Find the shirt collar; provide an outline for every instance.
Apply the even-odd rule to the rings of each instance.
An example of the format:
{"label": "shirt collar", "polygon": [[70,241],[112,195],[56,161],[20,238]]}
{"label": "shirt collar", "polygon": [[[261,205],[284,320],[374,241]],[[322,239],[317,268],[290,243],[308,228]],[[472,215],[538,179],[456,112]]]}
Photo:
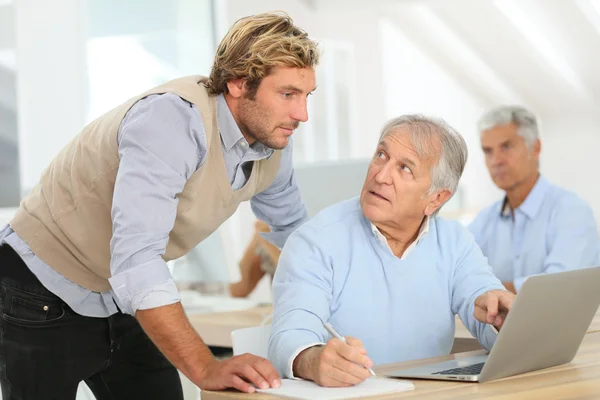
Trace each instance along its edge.
{"label": "shirt collar", "polygon": [[[416,239],[409,247],[413,247],[413,246],[418,244],[421,240],[429,231],[429,227],[430,217],[426,216],[423,222],[420,227],[419,232]],[[386,238],[372,222],[370,222],[372,233],[383,243],[389,246]]]}
{"label": "shirt collar", "polygon": [[[217,105],[217,119],[221,137],[226,150],[229,151],[237,144],[241,142],[247,143],[228,106],[223,94],[219,94],[216,99]],[[274,150],[264,146],[261,142],[257,142],[251,146],[256,152],[265,156],[266,157],[270,157],[274,151]]]}
{"label": "shirt collar", "polygon": [[[545,178],[540,175],[534,186],[524,201],[517,209],[524,213],[529,219],[533,219],[539,210],[546,194],[550,186],[550,184]],[[511,209],[506,196],[501,207],[500,215],[503,217],[511,217]]]}

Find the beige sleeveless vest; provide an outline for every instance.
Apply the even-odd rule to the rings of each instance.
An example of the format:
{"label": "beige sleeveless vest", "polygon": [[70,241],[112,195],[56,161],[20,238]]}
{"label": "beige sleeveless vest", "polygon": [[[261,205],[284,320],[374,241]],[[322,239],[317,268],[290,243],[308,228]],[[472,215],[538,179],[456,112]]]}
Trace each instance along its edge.
{"label": "beige sleeveless vest", "polygon": [[111,205],[119,161],[117,137],[120,125],[128,110],[139,100],[152,94],[171,92],[196,105],[200,111],[207,138],[208,149],[205,162],[188,180],[182,192],[177,195],[178,204],[176,217],[163,258],[167,261],[184,255],[219,227],[237,208],[239,204],[269,187],[276,175],[280,164],[281,152],[277,151],[268,159],[255,162],[247,183],[239,190],[232,190],[226,171],[216,113],[215,97],[209,95],[203,84],[205,78],[197,75],[174,80],[133,98],[90,123],[57,156],[43,173],[40,181],[22,202],[16,215],[10,223],[11,227],[31,248],[40,259],[65,277],[83,287],[98,292],[109,290],[110,264],[111,255],[109,246],[112,235]]}

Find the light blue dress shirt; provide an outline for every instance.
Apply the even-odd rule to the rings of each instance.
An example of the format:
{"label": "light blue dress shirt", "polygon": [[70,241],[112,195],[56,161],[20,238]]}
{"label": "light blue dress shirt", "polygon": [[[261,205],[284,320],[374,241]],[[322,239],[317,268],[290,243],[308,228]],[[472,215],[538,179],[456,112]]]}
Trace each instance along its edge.
{"label": "light blue dress shirt", "polygon": [[328,342],[330,337],[322,324],[329,321],[341,335],[356,337],[361,340],[375,365],[448,354],[453,344],[455,332],[455,314],[459,316],[471,333],[489,350],[497,337],[489,325],[478,322],[473,316],[475,298],[489,290],[503,289],[501,282],[495,277],[471,234],[457,222],[444,220],[439,217],[430,217],[428,231],[406,257],[397,258],[371,229],[371,225],[362,212],[358,197],[325,209],[303,225],[290,236],[282,252],[273,282],[274,300],[274,313],[271,338],[269,344],[269,358],[282,376],[292,377],[292,363],[299,351],[313,344]]}
{"label": "light blue dress shirt", "polygon": [[[176,194],[181,192],[187,180],[205,162],[207,151],[206,134],[197,107],[172,93],[153,95],[139,101],[131,108],[122,122],[118,134],[118,145],[120,164],[115,185],[112,210],[113,232],[111,243],[111,285],[113,290],[101,293],[90,291],[70,281],[39,259],[22,239],[8,225],[0,230],[0,244],[6,242],[18,252],[30,269],[46,288],[61,298],[78,314],[94,317],[107,317],[117,312],[116,302],[121,310],[132,315],[139,309],[148,309],[179,302],[180,296],[166,264],[162,259],[175,218],[178,200]],[[290,233],[309,217],[295,181],[292,165],[292,141],[282,153],[280,169],[271,186],[251,199],[251,207],[256,216],[271,226],[271,232],[264,235],[281,248]],[[223,152],[228,176],[233,189],[239,189],[247,182],[253,161],[270,157],[274,151],[259,143],[250,146],[241,133],[222,95],[217,97],[217,112]]]}
{"label": "light blue dress shirt", "polygon": [[490,206],[479,213],[469,227],[497,277],[504,282],[513,282],[517,293],[527,277],[534,274],[552,273],[595,266],[599,265],[600,249],[600,241],[593,213],[588,204],[578,196],[547,181],[541,175],[524,202],[512,212],[505,199]]}

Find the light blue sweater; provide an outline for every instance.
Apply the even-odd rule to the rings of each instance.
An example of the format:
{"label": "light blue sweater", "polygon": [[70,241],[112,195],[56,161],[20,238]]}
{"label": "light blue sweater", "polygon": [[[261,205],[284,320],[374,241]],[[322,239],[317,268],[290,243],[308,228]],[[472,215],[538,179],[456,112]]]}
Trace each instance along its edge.
{"label": "light blue sweater", "polygon": [[503,288],[501,282],[495,277],[471,234],[457,222],[444,220],[438,217],[430,219],[429,231],[403,261],[395,256],[372,232],[370,222],[363,216],[358,197],[327,208],[292,234],[283,249],[273,283],[275,309],[268,357],[283,377],[291,377],[291,364],[299,351],[313,344],[326,342],[331,338],[321,323],[329,321],[341,335],[357,337],[361,340],[375,365],[449,354],[453,343],[455,328],[454,315],[458,314],[465,325],[487,350],[493,345],[495,334],[489,326],[478,322],[473,316],[475,298],[488,291]]}

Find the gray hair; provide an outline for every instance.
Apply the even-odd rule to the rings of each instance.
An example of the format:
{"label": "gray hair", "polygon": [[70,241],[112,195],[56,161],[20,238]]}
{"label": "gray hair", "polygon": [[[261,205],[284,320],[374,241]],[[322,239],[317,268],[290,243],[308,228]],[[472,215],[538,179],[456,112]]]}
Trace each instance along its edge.
{"label": "gray hair", "polygon": [[435,157],[432,139],[436,138],[440,141],[441,150],[437,164],[431,169],[431,186],[427,193],[429,195],[441,190],[447,189],[454,194],[468,158],[467,146],[462,136],[442,119],[428,117],[421,115],[405,115],[392,119],[385,124],[380,134],[380,142],[389,134],[405,126],[411,134],[414,148],[420,158]]}
{"label": "gray hair", "polygon": [[536,116],[531,112],[525,108],[520,106],[502,106],[489,111],[480,118],[478,125],[479,133],[494,128],[501,125],[514,124],[517,128],[517,134],[523,138],[528,149],[531,149],[533,145],[539,138],[538,122]]}

